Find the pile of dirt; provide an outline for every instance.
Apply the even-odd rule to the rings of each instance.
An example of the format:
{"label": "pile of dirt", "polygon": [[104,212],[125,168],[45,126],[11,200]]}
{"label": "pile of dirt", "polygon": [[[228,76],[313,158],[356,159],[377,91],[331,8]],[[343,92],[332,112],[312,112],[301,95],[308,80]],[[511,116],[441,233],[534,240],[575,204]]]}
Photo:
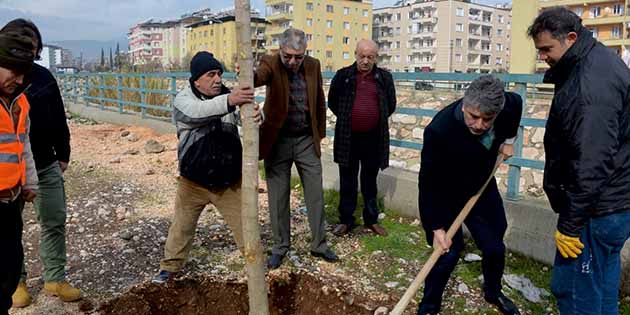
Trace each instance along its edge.
{"label": "pile of dirt", "polygon": [[[165,285],[153,284],[145,284],[134,287],[121,296],[102,304],[99,310],[101,314],[131,314],[138,315],[179,314],[249,314],[247,284],[242,282],[228,282],[209,278],[177,279]],[[327,315],[346,314],[373,314],[375,303],[364,298],[326,284],[323,280],[307,273],[284,273],[270,275],[269,284],[269,293],[270,315],[278,315],[307,314],[312,315],[323,314]]]}

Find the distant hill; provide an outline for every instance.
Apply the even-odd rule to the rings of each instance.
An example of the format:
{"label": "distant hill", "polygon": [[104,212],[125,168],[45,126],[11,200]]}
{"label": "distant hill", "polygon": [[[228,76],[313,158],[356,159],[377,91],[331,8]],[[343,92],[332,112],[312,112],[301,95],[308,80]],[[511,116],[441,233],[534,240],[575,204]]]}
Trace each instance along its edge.
{"label": "distant hill", "polygon": [[104,49],[106,58],[109,58],[109,47],[115,53],[117,43],[119,43],[121,51],[128,51],[128,41],[126,37],[122,37],[120,38],[107,41],[91,40],[67,40],[47,42],[50,44],[62,47],[71,50],[74,57],[78,57],[82,51],[84,62],[95,60],[99,60],[101,55],[101,49]]}

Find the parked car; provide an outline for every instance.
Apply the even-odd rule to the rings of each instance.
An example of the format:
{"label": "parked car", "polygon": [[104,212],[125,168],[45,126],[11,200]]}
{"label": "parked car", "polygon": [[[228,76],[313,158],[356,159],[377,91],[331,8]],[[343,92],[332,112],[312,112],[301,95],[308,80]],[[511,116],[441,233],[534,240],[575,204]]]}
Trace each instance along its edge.
{"label": "parked car", "polygon": [[420,81],[416,81],[414,86],[416,90],[433,90],[434,88],[434,86],[432,84]]}

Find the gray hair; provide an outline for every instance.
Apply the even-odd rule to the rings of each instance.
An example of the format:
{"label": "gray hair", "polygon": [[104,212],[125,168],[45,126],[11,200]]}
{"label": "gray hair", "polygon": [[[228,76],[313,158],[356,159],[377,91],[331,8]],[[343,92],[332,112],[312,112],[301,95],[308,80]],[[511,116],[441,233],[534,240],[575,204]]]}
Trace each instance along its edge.
{"label": "gray hair", "polygon": [[478,109],[482,114],[489,115],[498,114],[503,109],[505,100],[504,91],[504,83],[498,78],[491,75],[483,75],[471,82],[464,95],[463,105],[467,107],[473,107]]}
{"label": "gray hair", "polygon": [[290,48],[295,50],[299,50],[306,49],[307,43],[305,33],[301,30],[293,28],[289,28],[282,33],[280,40],[279,47],[285,47]]}

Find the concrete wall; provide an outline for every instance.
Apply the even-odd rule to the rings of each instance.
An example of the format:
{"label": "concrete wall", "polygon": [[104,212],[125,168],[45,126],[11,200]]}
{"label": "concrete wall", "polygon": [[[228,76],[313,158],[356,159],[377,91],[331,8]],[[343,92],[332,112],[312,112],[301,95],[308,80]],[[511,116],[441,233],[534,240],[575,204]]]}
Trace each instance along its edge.
{"label": "concrete wall", "polygon": [[[556,229],[557,215],[552,211],[547,203],[539,200],[526,200],[514,202],[505,201],[508,224],[508,228],[505,239],[507,247],[512,250],[549,264],[553,263],[555,252],[555,242],[553,236]],[[396,211],[401,215],[411,217],[419,217],[417,204],[418,188],[418,172],[391,167],[380,173],[378,178],[379,192],[384,198],[384,202],[386,207]],[[69,102],[65,102],[69,111],[82,117],[93,119],[99,121],[123,125],[147,126],[161,133],[175,133],[174,125],[168,122],[149,119],[143,119],[138,115],[126,114],[122,115],[116,112],[102,111],[95,107],[87,107]],[[338,190],[339,184],[337,164],[334,163],[330,154],[325,152],[322,158],[324,188]],[[623,285],[630,294],[630,247],[627,242],[622,254],[624,266],[624,278]]]}

